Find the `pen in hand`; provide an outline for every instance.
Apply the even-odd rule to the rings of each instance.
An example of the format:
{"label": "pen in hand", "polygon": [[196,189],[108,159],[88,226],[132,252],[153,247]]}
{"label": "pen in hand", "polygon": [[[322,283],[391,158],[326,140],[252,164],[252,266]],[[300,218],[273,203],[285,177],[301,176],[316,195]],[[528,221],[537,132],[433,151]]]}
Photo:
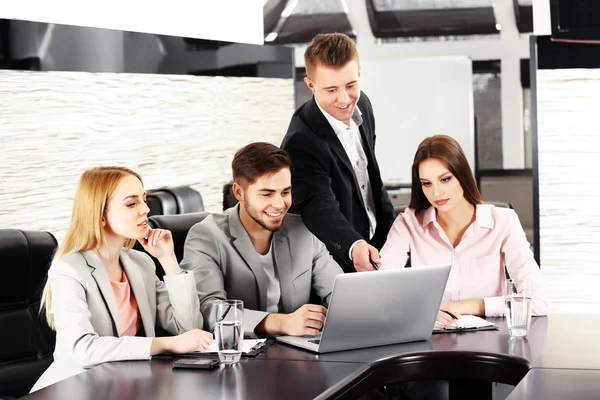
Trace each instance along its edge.
{"label": "pen in hand", "polygon": [[[221,316],[220,321],[224,320],[227,315],[229,312],[232,306],[230,303],[228,306]],[[216,327],[216,324],[211,328],[210,333],[212,333],[214,336],[214,331]]]}
{"label": "pen in hand", "polygon": [[370,260],[371,265],[372,265],[375,270],[379,270],[379,266],[372,260]]}
{"label": "pen in hand", "polygon": [[456,320],[458,319],[457,316],[456,316],[452,313],[448,311],[442,310],[444,312],[454,319]]}

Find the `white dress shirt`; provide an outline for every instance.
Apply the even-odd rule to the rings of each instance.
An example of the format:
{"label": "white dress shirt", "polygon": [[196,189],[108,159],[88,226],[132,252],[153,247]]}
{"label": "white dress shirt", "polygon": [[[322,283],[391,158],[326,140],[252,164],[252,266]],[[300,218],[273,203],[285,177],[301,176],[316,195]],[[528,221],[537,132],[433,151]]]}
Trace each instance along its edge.
{"label": "white dress shirt", "polygon": [[[377,222],[375,212],[375,207],[372,189],[368,173],[368,161],[362,143],[359,127],[363,123],[361,110],[356,106],[350,122],[350,127],[343,122],[338,120],[326,112],[315,99],[317,105],[336,134],[342,145],[348,157],[353,168],[367,213],[369,221],[369,236],[372,238],[376,229]],[[352,250],[357,241],[350,247],[350,259]]]}

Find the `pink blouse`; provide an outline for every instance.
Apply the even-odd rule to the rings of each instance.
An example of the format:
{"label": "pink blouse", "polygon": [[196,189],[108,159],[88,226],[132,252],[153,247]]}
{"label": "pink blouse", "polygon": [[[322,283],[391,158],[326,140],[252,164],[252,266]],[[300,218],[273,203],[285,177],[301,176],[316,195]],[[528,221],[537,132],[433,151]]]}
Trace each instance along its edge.
{"label": "pink blouse", "polygon": [[466,230],[459,244],[454,248],[436,219],[436,211],[433,206],[419,213],[410,208],[397,217],[388,235],[387,240],[380,253],[383,269],[404,267],[410,251],[411,267],[428,265],[451,264],[451,270],[442,301],[458,301],[484,298],[486,316],[504,316],[504,304],[502,296],[505,264],[511,278],[516,280],[529,279],[532,283],[532,311],[534,315],[545,315],[547,311],[547,302],[542,274],[534,258],[517,215],[512,209],[495,207],[491,205],[476,205],[476,220]]}
{"label": "pink blouse", "polygon": [[126,274],[123,272],[122,282],[110,281],[115,297],[119,312],[120,330],[120,336],[136,336],[137,333],[141,326],[141,319],[139,314],[137,302],[134,294],[132,291]]}

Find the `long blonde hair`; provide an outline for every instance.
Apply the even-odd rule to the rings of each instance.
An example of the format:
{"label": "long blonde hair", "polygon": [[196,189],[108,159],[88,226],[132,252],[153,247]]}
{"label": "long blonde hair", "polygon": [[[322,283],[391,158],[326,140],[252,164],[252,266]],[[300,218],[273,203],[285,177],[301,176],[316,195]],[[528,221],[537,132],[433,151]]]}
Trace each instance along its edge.
{"label": "long blonde hair", "polygon": [[[82,174],[77,187],[74,200],[71,221],[67,233],[52,259],[56,260],[73,253],[93,250],[97,250],[106,243],[105,230],[102,222],[106,208],[107,201],[123,177],[131,175],[136,177],[144,184],[139,174],[125,167],[103,166],[87,170]],[[45,309],[46,320],[51,328],[55,329],[53,315],[50,310],[52,296],[49,282],[46,282],[41,299],[40,312]],[[124,247],[131,249],[135,243],[135,239],[126,239]]]}

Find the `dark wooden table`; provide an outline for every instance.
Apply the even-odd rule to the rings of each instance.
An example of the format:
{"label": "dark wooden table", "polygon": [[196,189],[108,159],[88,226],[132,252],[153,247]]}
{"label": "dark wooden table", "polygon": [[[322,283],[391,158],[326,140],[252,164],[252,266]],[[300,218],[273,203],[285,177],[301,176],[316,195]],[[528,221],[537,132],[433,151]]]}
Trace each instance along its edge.
{"label": "dark wooden table", "polygon": [[125,399],[129,400],[238,398],[243,399],[301,399],[356,398],[374,388],[396,382],[419,380],[442,379],[500,382],[516,386],[508,399],[600,399],[600,345],[597,339],[600,326],[600,316],[578,315],[552,315],[533,319],[529,337],[525,339],[509,338],[504,319],[493,319],[499,326],[499,331],[490,331],[436,334],[426,341],[323,354],[319,355],[278,343],[271,344],[259,357],[243,359],[236,367],[222,367],[214,371],[192,370],[171,370],[173,359],[159,358],[147,361],[108,363],[25,397],[27,399]]}

